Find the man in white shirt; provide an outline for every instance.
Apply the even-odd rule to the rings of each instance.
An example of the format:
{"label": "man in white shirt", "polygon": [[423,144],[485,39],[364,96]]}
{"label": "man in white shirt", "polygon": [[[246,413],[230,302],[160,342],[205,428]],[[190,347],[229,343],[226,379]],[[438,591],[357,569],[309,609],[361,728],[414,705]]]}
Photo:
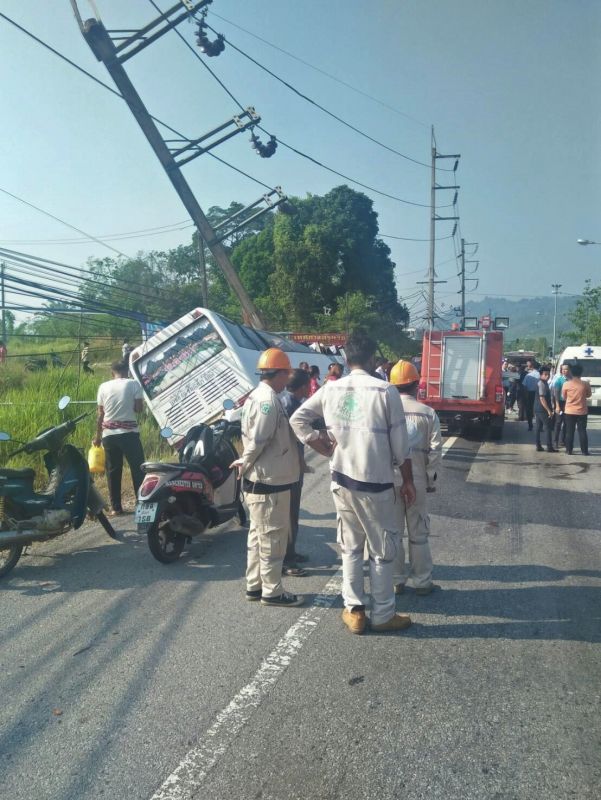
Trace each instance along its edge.
{"label": "man in white shirt", "polygon": [[[349,337],[345,350],[351,374],[339,380],[328,382],[292,415],[289,423],[299,440],[331,459],[332,482],[331,487],[338,520],[338,540],[342,557],[344,610],[341,618],[352,633],[362,634],[366,626],[364,597],[363,556],[365,544],[369,552],[370,582],[372,600],[371,629],[375,631],[397,631],[407,629],[412,622],[407,614],[395,614],[395,600],[393,580],[393,563],[400,547],[400,522],[397,506],[397,491],[409,506],[415,501],[415,495],[404,412],[397,390],[379,378],[373,378],[376,344],[365,334],[356,333]],[[394,463],[399,463],[404,485],[399,490],[394,487]],[[312,422],[324,417],[326,431],[313,430]]]}
{"label": "man in white shirt", "polygon": [[94,444],[103,446],[105,451],[107,480],[112,509],[111,516],[124,514],[121,499],[121,487],[124,455],[129,465],[134,489],[136,496],[143,479],[141,466],[144,460],[144,455],[140,437],[137,416],[143,409],[142,389],[138,383],[128,378],[128,364],[118,361],[111,364],[112,380],[103,383],[99,386],[97,398],[97,427]]}

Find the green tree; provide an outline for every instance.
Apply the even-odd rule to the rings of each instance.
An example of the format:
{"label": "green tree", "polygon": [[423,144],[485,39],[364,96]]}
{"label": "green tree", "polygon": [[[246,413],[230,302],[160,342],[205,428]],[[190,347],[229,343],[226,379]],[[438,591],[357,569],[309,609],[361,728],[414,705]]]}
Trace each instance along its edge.
{"label": "green tree", "polygon": [[585,287],[582,298],[579,299],[570,315],[570,319],[574,326],[574,330],[567,335],[571,341],[578,344],[585,342],[592,344],[601,344],[601,286],[592,287],[590,279],[585,282]]}

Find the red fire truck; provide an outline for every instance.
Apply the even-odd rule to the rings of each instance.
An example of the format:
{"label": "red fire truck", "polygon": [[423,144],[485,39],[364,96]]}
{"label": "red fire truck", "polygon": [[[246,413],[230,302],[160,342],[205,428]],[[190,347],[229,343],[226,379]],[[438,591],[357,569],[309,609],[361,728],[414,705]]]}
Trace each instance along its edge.
{"label": "red fire truck", "polygon": [[[475,322],[479,329],[471,330],[430,331],[425,333],[423,343],[421,380],[419,385],[418,398],[435,410],[450,432],[463,431],[473,422],[486,426],[492,439],[502,439],[505,411],[505,395],[502,380],[503,334],[501,330],[489,330],[491,323],[489,317]],[[503,317],[502,327],[508,327]]]}

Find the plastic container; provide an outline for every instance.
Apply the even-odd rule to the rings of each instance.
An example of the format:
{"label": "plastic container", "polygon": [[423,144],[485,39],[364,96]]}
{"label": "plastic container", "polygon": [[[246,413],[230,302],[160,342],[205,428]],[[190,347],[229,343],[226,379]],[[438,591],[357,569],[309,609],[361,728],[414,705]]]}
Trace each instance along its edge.
{"label": "plastic container", "polygon": [[91,474],[99,474],[105,472],[105,452],[103,447],[101,446],[92,445],[88,452],[88,465]]}

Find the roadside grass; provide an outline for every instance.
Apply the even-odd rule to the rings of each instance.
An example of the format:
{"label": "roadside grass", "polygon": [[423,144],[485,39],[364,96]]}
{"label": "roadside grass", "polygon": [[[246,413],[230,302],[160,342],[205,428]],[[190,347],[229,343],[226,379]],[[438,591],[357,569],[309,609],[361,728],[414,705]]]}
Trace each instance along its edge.
{"label": "roadside grass", "polygon": [[[110,379],[109,363],[120,356],[120,348],[115,348],[111,351],[107,349],[105,363],[93,362],[94,375],[85,374],[80,370],[78,356],[74,359],[76,363],[60,368],[48,367],[37,372],[29,372],[20,358],[0,366],[0,429],[10,434],[12,441],[0,443],[0,465],[14,467],[33,467],[36,472],[36,487],[43,487],[46,477],[41,453],[30,455],[21,454],[8,461],[8,454],[17,447],[17,442],[24,442],[32,439],[41,431],[84,413],[89,413],[88,417],[80,422],[68,441],[81,449],[86,456],[95,432],[96,420],[96,396],[99,383]],[[158,460],[172,457],[172,451],[160,437],[158,426],[153,417],[145,409],[140,418],[140,431],[146,460]],[[127,466],[125,466],[123,487],[125,500],[133,501],[133,491]],[[63,411],[58,410],[58,400],[64,395],[70,395],[72,403]],[[108,498],[104,474],[96,478],[97,485],[104,497]],[[50,342],[46,345],[48,353],[58,348]],[[36,352],[42,352],[41,346]]]}

